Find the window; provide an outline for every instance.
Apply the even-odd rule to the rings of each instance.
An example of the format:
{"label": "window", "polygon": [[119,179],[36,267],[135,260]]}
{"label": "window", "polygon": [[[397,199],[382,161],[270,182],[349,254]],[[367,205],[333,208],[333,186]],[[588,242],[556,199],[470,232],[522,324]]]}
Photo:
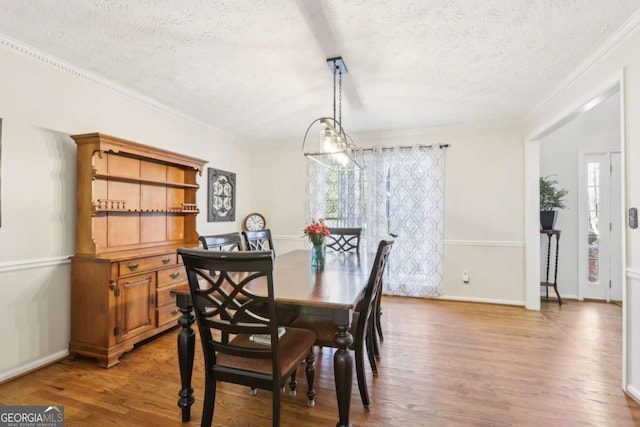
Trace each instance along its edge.
{"label": "window", "polygon": [[593,163],[589,162],[587,165],[587,184],[588,206],[588,283],[597,283],[599,280],[599,254],[600,250],[599,227],[600,182],[600,163]]}

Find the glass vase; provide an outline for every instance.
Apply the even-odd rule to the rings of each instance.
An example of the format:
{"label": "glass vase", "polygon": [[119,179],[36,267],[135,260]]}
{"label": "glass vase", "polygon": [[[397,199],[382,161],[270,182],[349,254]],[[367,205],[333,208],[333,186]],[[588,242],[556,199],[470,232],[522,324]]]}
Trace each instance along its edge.
{"label": "glass vase", "polygon": [[325,257],[325,246],[324,241],[317,243],[312,243],[311,256],[311,267],[320,267],[324,265]]}

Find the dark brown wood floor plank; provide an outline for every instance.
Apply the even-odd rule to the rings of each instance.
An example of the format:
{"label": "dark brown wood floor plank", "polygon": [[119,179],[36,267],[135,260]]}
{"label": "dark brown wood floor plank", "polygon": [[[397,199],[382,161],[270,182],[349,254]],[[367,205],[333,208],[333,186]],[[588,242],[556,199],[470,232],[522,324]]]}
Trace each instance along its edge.
{"label": "dark brown wood floor plank", "polygon": [[[363,409],[355,380],[352,389],[351,420],[355,426],[640,426],[640,406],[621,391],[621,308],[614,304],[568,301],[562,306],[544,301],[540,313],[519,307],[446,301],[384,297],[382,317],[385,339],[381,346],[378,377],[372,377],[367,364],[367,378],[372,405],[369,413]],[[193,382],[196,398],[190,423],[182,423],[177,402],[180,385],[176,353],[176,329],[145,343],[122,357],[120,364],[110,369],[101,369],[93,359],[64,360],[18,379],[0,385],[0,405],[64,405],[66,426],[199,426],[202,408],[203,386],[202,354],[197,341]],[[323,348],[316,356],[316,407],[306,407],[306,385],[304,374],[299,375],[298,396],[282,395],[282,426],[334,426],[338,418],[333,381],[333,349]],[[247,388],[231,384],[219,383],[214,426],[270,426],[271,393],[263,391],[252,397]]]}

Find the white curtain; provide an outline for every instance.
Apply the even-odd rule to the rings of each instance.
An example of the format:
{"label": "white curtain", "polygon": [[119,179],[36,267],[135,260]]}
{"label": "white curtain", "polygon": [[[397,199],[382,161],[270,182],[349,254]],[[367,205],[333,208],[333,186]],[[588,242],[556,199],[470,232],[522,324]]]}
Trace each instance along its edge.
{"label": "white curtain", "polygon": [[317,219],[326,217],[326,201],[328,189],[327,178],[329,171],[327,168],[323,167],[314,161],[308,160],[306,172],[307,172],[306,199],[307,224]]}
{"label": "white curtain", "polygon": [[443,248],[444,232],[444,195],[445,157],[446,149],[435,146],[430,148],[415,146],[410,148],[396,147],[391,149],[379,148],[364,154],[367,176],[368,189],[367,196],[367,224],[365,234],[367,251],[375,251],[379,240],[391,238],[395,240],[387,267],[389,277],[385,280],[383,290],[384,294],[415,296],[439,296],[442,292]]}
{"label": "white curtain", "polygon": [[329,226],[338,227],[362,227],[366,220],[365,215],[366,203],[364,189],[364,181],[365,171],[333,172],[313,161],[308,161],[307,168],[306,211],[308,216],[307,221],[311,221],[320,218],[324,218]]}
{"label": "white curtain", "polygon": [[329,224],[335,226],[363,227],[363,250],[374,253],[380,240],[391,239],[395,241],[387,266],[387,273],[383,290],[384,294],[429,297],[441,295],[442,291],[446,146],[416,146],[411,147],[378,148],[364,151],[364,169],[359,172],[349,172],[333,173],[314,162],[309,162],[307,172],[307,213],[310,218],[327,217]]}

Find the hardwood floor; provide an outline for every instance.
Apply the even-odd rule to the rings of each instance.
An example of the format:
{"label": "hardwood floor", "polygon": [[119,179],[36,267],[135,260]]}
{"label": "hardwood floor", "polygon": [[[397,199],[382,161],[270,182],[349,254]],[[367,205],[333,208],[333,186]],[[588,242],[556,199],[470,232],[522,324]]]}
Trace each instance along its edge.
{"label": "hardwood floor", "polygon": [[[363,410],[354,377],[350,422],[358,426],[640,426],[640,406],[621,391],[621,308],[614,304],[568,301],[563,305],[543,301],[540,313],[520,307],[384,297],[382,318],[385,335],[377,379],[368,374],[372,407],[370,413]],[[101,369],[93,359],[65,360],[0,386],[0,405],[65,405],[65,426],[199,426],[202,407],[203,383],[202,356],[198,338],[193,382],[196,398],[190,423],[182,423],[176,402],[180,383],[175,351],[177,330],[173,330],[123,355],[120,364],[110,369]],[[282,426],[334,426],[337,420],[332,367],[332,349],[326,348],[316,356],[316,407],[306,407],[304,375],[300,375],[298,397],[282,396]],[[214,426],[270,426],[271,394],[261,390],[257,396],[250,396],[247,387],[219,383],[214,420]]]}

